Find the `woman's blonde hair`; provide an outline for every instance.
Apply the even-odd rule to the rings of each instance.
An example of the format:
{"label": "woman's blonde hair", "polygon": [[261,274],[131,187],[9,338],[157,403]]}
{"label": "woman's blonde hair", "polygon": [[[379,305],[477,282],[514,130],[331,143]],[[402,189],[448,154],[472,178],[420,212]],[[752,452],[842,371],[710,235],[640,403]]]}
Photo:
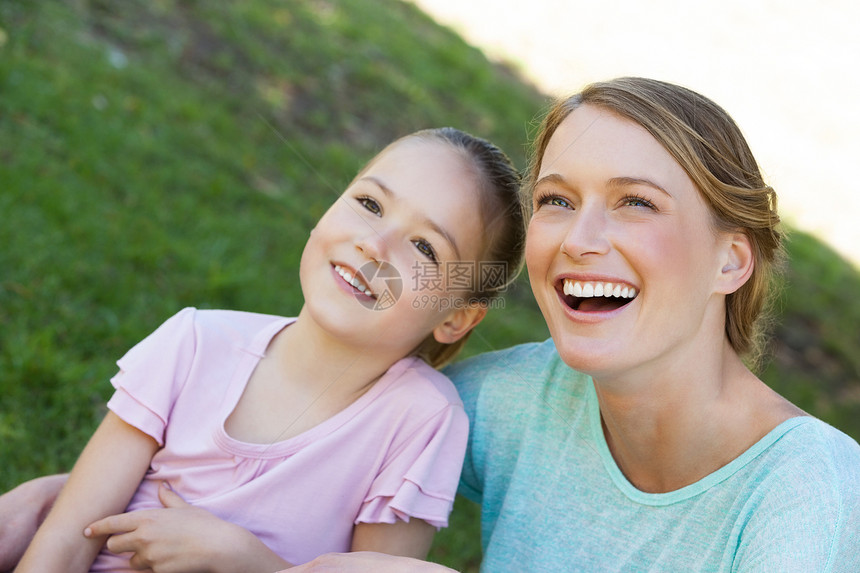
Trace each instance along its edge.
{"label": "woman's blonde hair", "polygon": [[555,103],[545,117],[536,136],[527,184],[530,191],[540,169],[541,159],[555,130],[572,111],[583,104],[601,107],[641,125],[672,155],[693,181],[709,207],[716,228],[723,231],[746,233],[753,250],[754,268],[750,277],[742,287],[726,297],[726,333],[732,348],[754,364],[761,356],[765,326],[774,293],[773,283],[780,271],[783,255],[776,194],[764,181],[757,163],[739,128],[723,109],[702,95],[681,86],[646,78],[626,77],[589,85],[579,93]]}

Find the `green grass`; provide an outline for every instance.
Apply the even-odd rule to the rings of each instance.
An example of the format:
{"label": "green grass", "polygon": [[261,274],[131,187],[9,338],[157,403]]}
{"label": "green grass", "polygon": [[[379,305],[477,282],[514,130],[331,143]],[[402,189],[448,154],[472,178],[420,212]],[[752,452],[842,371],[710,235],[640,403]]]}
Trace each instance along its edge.
{"label": "green grass", "polygon": [[[182,306],[231,308],[290,315],[299,310],[298,261],[307,232],[360,166],[391,139],[422,127],[453,125],[491,139],[508,151],[519,167],[525,167],[524,146],[534,117],[547,98],[410,5],[392,0],[199,1],[83,0],[77,2],[4,0],[0,8],[0,318],[0,491],[35,475],[68,469],[103,413],[115,359]],[[860,438],[860,308],[858,271],[811,237],[796,232],[790,247],[792,261],[773,361],[765,372],[766,380],[806,409]],[[470,340],[465,355],[548,336],[524,280],[508,293],[504,312],[493,312]],[[452,527],[438,536],[432,557],[461,570],[476,570],[480,557],[475,507],[459,499]]]}
{"label": "green grass", "polygon": [[791,263],[786,273],[786,283],[781,302],[780,322],[775,330],[771,361],[763,376],[770,385],[802,408],[832,424],[856,439],[860,439],[860,324],[860,271],[830,248],[808,234],[796,231],[791,234],[787,245]]}

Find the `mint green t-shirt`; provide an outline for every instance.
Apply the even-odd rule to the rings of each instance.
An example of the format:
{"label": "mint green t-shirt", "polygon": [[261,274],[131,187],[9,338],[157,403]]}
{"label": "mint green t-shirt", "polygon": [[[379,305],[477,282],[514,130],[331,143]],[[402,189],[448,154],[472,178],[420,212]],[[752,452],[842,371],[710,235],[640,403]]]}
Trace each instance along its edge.
{"label": "mint green t-shirt", "polygon": [[452,366],[446,372],[459,388],[471,421],[470,439],[459,492],[482,505],[483,572],[585,572],[690,571],[833,572],[860,573],[860,447],[853,439],[812,416],[786,420],[731,463],[693,484],[671,493],[653,494],[637,490],[618,469],[604,440],[595,390],[590,378],[564,365],[551,340],[479,356]]}

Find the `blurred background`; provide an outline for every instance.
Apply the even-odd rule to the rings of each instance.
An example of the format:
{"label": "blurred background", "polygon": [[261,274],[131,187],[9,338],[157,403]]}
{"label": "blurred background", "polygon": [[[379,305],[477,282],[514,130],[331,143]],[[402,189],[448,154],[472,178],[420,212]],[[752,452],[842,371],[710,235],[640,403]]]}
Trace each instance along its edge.
{"label": "blurred background", "polygon": [[532,0],[525,9],[522,2],[491,0],[415,0],[418,5],[495,59],[509,63],[547,94],[563,95],[575,92],[587,82],[625,75],[648,76],[684,85],[712,98],[727,110],[741,126],[770,183],[779,193],[783,215],[798,227],[815,234],[856,264],[860,263],[860,209],[852,167],[860,156],[860,75],[851,71],[860,66],[860,36],[853,30],[860,17],[860,6],[848,0],[778,2],[774,0],[735,0],[691,2],[680,0],[612,0],[596,3],[565,0]]}
{"label": "blurred background", "polygon": [[[838,44],[852,15],[846,3],[828,2],[800,11],[773,3],[722,2],[701,15],[683,3],[581,2],[460,2],[471,14],[454,13],[454,2],[381,0],[250,0],[209,3],[192,0],[1,0],[0,5],[0,397],[0,492],[39,474],[68,470],[103,414],[117,357],[182,307],[225,308],[289,315],[299,311],[298,261],[309,229],[363,164],[393,138],[427,126],[453,125],[497,142],[523,169],[529,137],[552,95],[574,91],[587,82],[622,74],[650,75],[687,85],[712,97],[737,119],[783,200],[791,231],[790,254],[770,360],[761,374],[766,381],[797,404],[856,438],[860,437],[860,287],[853,229],[858,201],[848,198],[847,175],[857,158],[857,79],[850,65],[857,60],[856,40]],[[491,313],[469,342],[465,355],[546,338],[547,332],[524,279],[507,292],[504,310]],[[437,536],[432,558],[463,571],[477,570],[480,554],[477,513],[473,505],[458,499],[452,526]]]}

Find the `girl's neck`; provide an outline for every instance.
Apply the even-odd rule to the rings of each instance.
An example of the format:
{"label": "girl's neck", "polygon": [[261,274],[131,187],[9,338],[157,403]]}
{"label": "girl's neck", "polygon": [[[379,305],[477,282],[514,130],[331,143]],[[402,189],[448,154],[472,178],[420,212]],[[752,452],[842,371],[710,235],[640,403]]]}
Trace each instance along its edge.
{"label": "girl's neck", "polygon": [[347,344],[318,327],[310,317],[301,314],[296,321],[276,334],[251,375],[237,404],[225,423],[227,434],[240,441],[251,443],[272,443],[286,440],[305,432],[343,411],[368,391],[396,360],[370,348]]}
{"label": "girl's neck", "polygon": [[676,368],[671,372],[663,371],[645,378],[605,381],[594,380],[600,406],[602,425],[607,444],[618,466],[632,484],[643,491],[656,493],[672,491],[696,482],[732,461],[784,420],[803,413],[767,387],[749,371],[726,341],[722,351],[715,356],[701,357],[686,368]]}
{"label": "girl's neck", "polygon": [[275,362],[292,385],[309,389],[335,387],[338,394],[363,393],[398,360],[401,356],[388,356],[370,341],[364,344],[357,344],[344,341],[321,329],[303,309],[296,321],[276,336],[266,354]]}

